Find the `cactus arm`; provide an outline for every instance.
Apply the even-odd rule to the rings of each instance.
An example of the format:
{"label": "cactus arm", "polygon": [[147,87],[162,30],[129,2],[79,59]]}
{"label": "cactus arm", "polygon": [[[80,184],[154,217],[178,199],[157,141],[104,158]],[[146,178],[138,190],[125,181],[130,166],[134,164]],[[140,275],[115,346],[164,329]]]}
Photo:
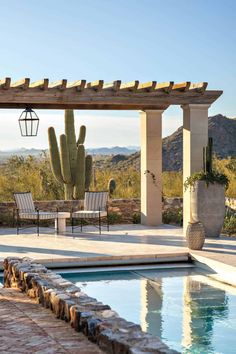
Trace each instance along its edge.
{"label": "cactus arm", "polygon": [[211,174],[212,170],[213,156],[213,138],[211,137],[209,137],[208,145],[209,147],[209,171]]}
{"label": "cactus arm", "polygon": [[77,155],[77,166],[75,182],[74,194],[74,198],[77,199],[84,199],[85,185],[85,153],[84,144],[83,146],[82,144],[78,146]]}
{"label": "cactus arm", "polygon": [[205,174],[206,172],[206,154],[205,147],[203,147],[203,170]]}
{"label": "cactus arm", "polygon": [[67,142],[69,155],[70,164],[70,168],[72,179],[73,184],[75,184],[76,168],[77,160],[76,162],[77,156],[77,151],[76,138],[74,124],[74,117],[73,110],[66,110],[65,113],[65,134],[67,138]]}
{"label": "cactus arm", "polygon": [[53,174],[57,181],[61,183],[64,183],[61,170],[60,158],[58,146],[54,128],[53,127],[49,127],[48,131],[49,147],[50,161]]}
{"label": "cactus arm", "polygon": [[208,141],[208,145],[207,146],[203,148],[203,168],[205,173],[212,173],[213,157],[213,138],[209,137]]}
{"label": "cactus arm", "polygon": [[85,139],[86,135],[86,128],[83,124],[80,128],[79,137],[77,142],[77,146],[81,144],[84,144]]}
{"label": "cactus arm", "polygon": [[61,170],[63,178],[65,184],[72,184],[72,181],[70,168],[69,153],[67,143],[67,139],[65,134],[61,134],[63,135],[60,135],[60,147],[61,153],[60,157],[61,165]]}
{"label": "cactus arm", "polygon": [[89,190],[90,182],[91,184],[92,172],[92,166],[93,160],[92,162],[92,157],[91,155],[87,155],[85,159],[85,190],[87,191]]}

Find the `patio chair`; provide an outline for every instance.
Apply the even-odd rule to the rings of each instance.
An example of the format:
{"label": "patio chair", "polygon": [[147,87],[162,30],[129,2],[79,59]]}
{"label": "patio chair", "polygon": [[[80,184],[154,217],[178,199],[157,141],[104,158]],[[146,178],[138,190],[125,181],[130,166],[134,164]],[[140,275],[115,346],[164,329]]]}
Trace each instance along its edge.
{"label": "patio chair", "polygon": [[50,220],[52,219],[57,220],[57,228],[56,230],[58,234],[58,212],[48,212],[40,211],[35,207],[31,192],[18,192],[13,194],[16,205],[16,212],[13,218],[17,220],[16,221],[17,234],[19,234],[19,231],[28,228],[32,227],[32,225],[28,226],[22,227],[22,220],[32,220],[36,222],[36,228],[38,237],[39,235],[39,231],[40,221],[43,220]]}
{"label": "patio chair", "polygon": [[109,231],[108,207],[108,198],[109,194],[107,191],[101,192],[94,192],[88,191],[90,192],[85,192],[84,206],[83,210],[76,211],[71,213],[72,234],[77,226],[75,226],[75,220],[79,218],[80,224],[80,229],[82,233],[82,228],[84,223],[93,225],[99,229],[99,234],[101,234],[101,228],[103,220],[106,220],[107,231]]}

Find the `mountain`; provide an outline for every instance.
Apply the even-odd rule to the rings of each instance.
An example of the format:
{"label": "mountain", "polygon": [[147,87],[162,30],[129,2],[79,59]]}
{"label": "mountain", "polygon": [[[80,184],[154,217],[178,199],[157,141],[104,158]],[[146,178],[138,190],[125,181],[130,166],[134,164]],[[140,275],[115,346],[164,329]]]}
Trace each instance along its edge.
{"label": "mountain", "polygon": [[[213,150],[216,156],[221,159],[230,156],[236,156],[236,119],[231,119],[219,114],[209,118],[209,136],[213,137]],[[181,126],[171,135],[163,139],[163,171],[178,171],[182,170],[183,138],[183,127]],[[106,167],[122,169],[126,169],[131,166],[138,170],[140,169],[140,152],[136,152],[122,160],[120,156],[117,163],[114,155],[113,159],[106,160]]]}
{"label": "mountain", "polygon": [[23,156],[25,157],[29,155],[36,156],[38,156],[45,150],[37,149],[32,148],[32,149],[21,148],[19,149],[10,150],[4,151],[0,151],[0,161],[3,161],[7,159],[11,156],[14,155]]}
{"label": "mountain", "polygon": [[[117,146],[113,147],[108,147],[94,148],[90,148],[86,149],[87,154],[98,155],[105,155],[109,156],[120,155],[125,156],[133,154],[139,150],[139,147],[132,146],[128,147],[122,147]],[[21,149],[15,149],[4,151],[0,151],[0,161],[3,161],[9,158],[10,156],[15,155],[20,156],[24,156],[24,157],[29,155],[38,156],[44,151],[48,151],[47,149],[43,150],[44,149],[35,149],[33,148],[29,149],[23,148],[19,148]]]}
{"label": "mountain", "polygon": [[94,148],[90,148],[86,149],[86,151],[88,154],[97,155],[122,155],[130,155],[134,153],[140,149],[137,147],[131,146],[133,147],[122,147],[116,146],[114,147],[108,147]]}
{"label": "mountain", "polygon": [[[230,156],[236,156],[236,119],[228,118],[225,116],[219,114],[208,118],[208,135],[213,138],[213,151],[217,157],[221,159]],[[180,127],[171,135],[163,139],[163,170],[171,171],[175,171],[182,170],[183,138],[183,127]]]}
{"label": "mountain", "polygon": [[[96,168],[126,169],[131,166],[138,170],[140,169],[140,155],[139,148],[134,146],[124,147],[114,146],[116,147],[89,148],[85,150],[94,156],[94,164]],[[209,118],[209,136],[213,137],[213,150],[217,157],[221,159],[230,156],[236,156],[236,118],[228,118],[220,114],[210,117]],[[180,127],[171,135],[163,139],[163,171],[177,171],[182,170],[183,138],[183,127]],[[0,161],[4,161],[12,155],[19,155],[24,156],[31,155],[38,156],[44,150],[34,149],[25,149],[23,148],[18,150],[4,151],[0,151]]]}

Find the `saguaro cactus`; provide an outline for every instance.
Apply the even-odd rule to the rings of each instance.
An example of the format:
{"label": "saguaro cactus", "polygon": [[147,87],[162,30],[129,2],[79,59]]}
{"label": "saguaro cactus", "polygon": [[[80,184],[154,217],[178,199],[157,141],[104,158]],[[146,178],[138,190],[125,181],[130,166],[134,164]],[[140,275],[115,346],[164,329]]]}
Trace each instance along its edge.
{"label": "saguaro cactus", "polygon": [[203,148],[203,166],[204,172],[209,174],[212,173],[212,169],[213,155],[213,139],[214,138],[210,137],[208,139],[208,144],[207,146]]}
{"label": "saguaro cactus", "polygon": [[65,134],[60,135],[60,151],[59,149],[55,132],[54,127],[49,127],[48,131],[49,147],[51,166],[54,176],[59,182],[64,184],[65,196],[65,200],[76,199],[83,199],[85,190],[88,190],[90,184],[92,172],[92,156],[89,155],[85,156],[85,151],[84,144],[86,133],[86,127],[82,125],[80,128],[79,136],[76,143],[76,137],[74,123],[74,117],[73,110],[65,110]]}
{"label": "saguaro cactus", "polygon": [[108,190],[110,195],[112,195],[114,192],[116,188],[116,183],[115,179],[111,178],[108,183]]}

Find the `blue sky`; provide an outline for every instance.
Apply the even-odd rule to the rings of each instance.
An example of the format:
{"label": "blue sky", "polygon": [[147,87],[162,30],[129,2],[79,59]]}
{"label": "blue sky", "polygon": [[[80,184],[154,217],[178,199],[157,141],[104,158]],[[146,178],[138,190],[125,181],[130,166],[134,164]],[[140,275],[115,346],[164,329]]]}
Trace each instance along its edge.
{"label": "blue sky", "polygon": [[[156,80],[160,82],[172,80],[177,81],[208,81],[210,89],[224,89],[224,95],[210,108],[210,114],[221,113],[230,117],[236,117],[235,87],[236,71],[236,27],[235,22],[236,2],[232,0],[161,0],[49,0],[0,0],[0,42],[1,54],[0,59],[1,77],[9,76],[16,80],[25,77],[30,77],[32,81],[47,77],[54,81],[64,78],[73,81],[79,79],[112,81],[118,79],[129,81],[137,79],[141,81]],[[85,123],[88,127],[87,146],[139,145],[139,121],[137,112],[110,112],[76,111],[76,124]],[[54,124],[59,134],[63,129],[63,112],[38,111],[41,118],[40,133],[38,138],[25,139],[20,137],[16,121],[21,111],[0,111],[0,149],[23,146],[32,147],[47,147],[47,127]],[[172,107],[165,112],[163,122],[163,136],[169,134],[182,123],[182,113],[180,107]]]}

